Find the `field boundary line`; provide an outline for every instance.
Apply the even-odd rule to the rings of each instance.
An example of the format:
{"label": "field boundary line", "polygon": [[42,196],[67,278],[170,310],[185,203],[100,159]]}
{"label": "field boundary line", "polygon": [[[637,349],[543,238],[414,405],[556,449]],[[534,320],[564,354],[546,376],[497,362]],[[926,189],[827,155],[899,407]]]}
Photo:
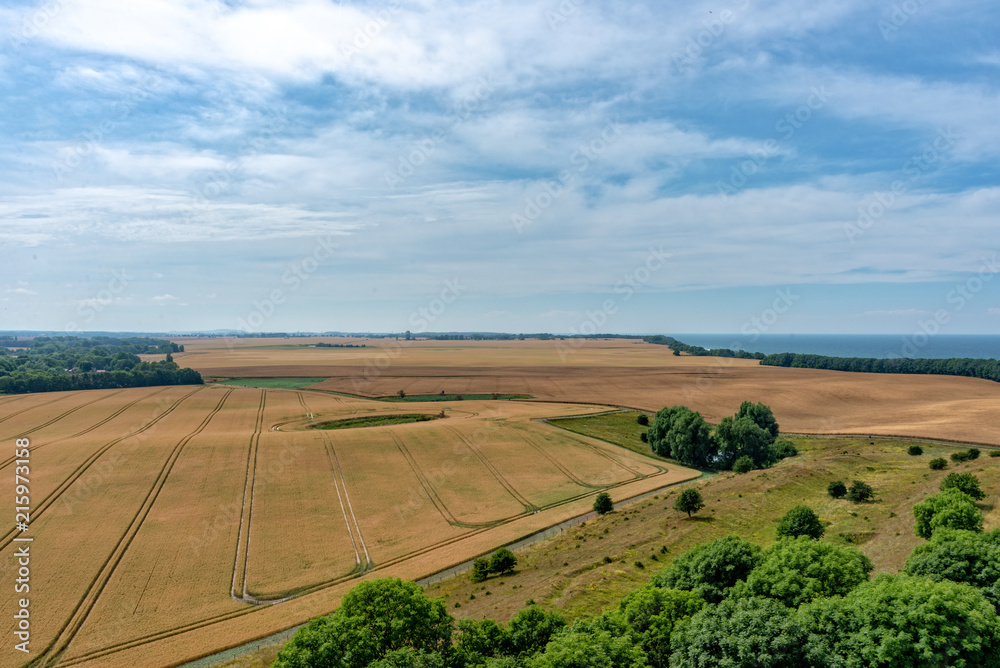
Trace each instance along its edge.
{"label": "field boundary line", "polygon": [[[32,513],[33,517],[37,519],[71,487],[92,465],[112,448],[120,443],[148,430],[172,412],[185,400],[203,389],[203,387],[199,387],[193,391],[179,398],[168,408],[145,425],[100,447],[90,455],[79,465],[47,496],[43,499]],[[15,531],[11,530],[4,534],[0,541],[0,552],[13,543],[12,539]]]}
{"label": "field boundary line", "polygon": [[226,401],[234,390],[229,390],[222,396],[217,404],[195,429],[178,441],[163,464],[157,477],[130,524],[100,570],[95,576],[72,612],[55,637],[45,648],[35,661],[40,665],[53,665],[68,648],[93,609],[148,515],[165,484],[175,463],[188,443],[205,429],[211,421],[221,410]]}
{"label": "field boundary line", "polygon": [[[43,447],[81,436],[98,428],[117,417],[138,403],[166,390],[168,386],[164,386],[159,388],[147,395],[128,403],[107,417],[79,432],[37,445],[29,447],[32,453]],[[14,460],[14,456],[0,462],[0,470],[9,466]]]}

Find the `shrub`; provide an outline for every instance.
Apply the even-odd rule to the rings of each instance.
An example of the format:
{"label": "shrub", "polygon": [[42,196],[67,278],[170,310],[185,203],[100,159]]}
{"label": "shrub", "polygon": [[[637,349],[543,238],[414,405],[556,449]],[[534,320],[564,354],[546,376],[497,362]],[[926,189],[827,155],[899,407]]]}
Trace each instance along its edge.
{"label": "shrub", "polygon": [[778,440],[772,447],[773,453],[777,459],[782,459],[798,455],[798,451],[794,444],[786,440]]}
{"label": "shrub", "polygon": [[947,461],[943,458],[936,458],[929,461],[929,467],[933,470],[941,470],[947,467]]}
{"label": "shrub", "polygon": [[941,483],[940,488],[943,491],[952,488],[960,490],[975,500],[983,500],[987,495],[981,490],[979,479],[971,473],[960,473],[954,472],[947,475]]}
{"label": "shrub", "polygon": [[856,503],[868,501],[872,499],[874,494],[872,487],[866,483],[861,481],[855,480],[848,491],[847,496],[848,500]]}
{"label": "shrub", "polygon": [[817,540],[824,534],[824,528],[819,518],[812,509],[804,505],[800,505],[793,508],[782,518],[777,527],[777,538],[806,536]]}
{"label": "shrub", "polygon": [[750,594],[776,599],[792,608],[820,597],[845,595],[867,579],[874,566],[867,557],[852,547],[834,545],[804,536],[794,539],[781,539],[762,553],[763,560],[750,574],[746,582]]}
{"label": "shrub", "polygon": [[640,440],[644,443],[648,443],[648,432],[645,431],[640,433]]}
{"label": "shrub", "polygon": [[613,511],[614,507],[613,501],[608,493],[602,492],[596,496],[593,506],[593,510],[600,515],[602,515]]}
{"label": "shrub", "polygon": [[832,498],[839,499],[847,495],[847,487],[843,482],[838,480],[830,483],[828,486],[828,493]]}
{"label": "shrub", "polygon": [[473,563],[473,568],[470,577],[470,581],[477,583],[485,581],[488,577],[490,572],[490,563],[489,559],[485,557],[477,558]]}
{"label": "shrub", "polygon": [[640,414],[637,418],[637,424],[645,426],[649,424],[649,420],[648,415],[644,414]]}
{"label": "shrub", "polygon": [[908,449],[908,454],[912,456],[918,456],[923,454],[922,446],[916,445],[911,445]]}
{"label": "shrub", "polygon": [[970,448],[967,452],[967,456],[969,460],[973,460],[978,459],[981,453],[980,449],[974,448]]}
{"label": "shrub", "polygon": [[914,506],[913,513],[916,521],[915,526],[915,534],[926,539],[931,538],[935,530],[941,528],[960,529],[981,532],[983,527],[983,516],[982,512],[968,495],[957,489],[952,488],[930,497]]}
{"label": "shrub", "polygon": [[958,463],[964,462],[969,460],[970,458],[968,451],[962,451],[960,452],[955,452],[950,455],[951,460]]}
{"label": "shrub", "polygon": [[733,463],[733,471],[739,474],[747,473],[755,468],[753,460],[748,456],[741,456]]}
{"label": "shrub", "polygon": [[679,495],[673,509],[688,513],[688,517],[704,508],[704,502],[702,496],[698,490],[694,488],[687,488]]}
{"label": "shrub", "polygon": [[489,564],[490,572],[500,574],[512,572],[516,566],[518,560],[512,551],[507,548],[501,547],[491,556]]}
{"label": "shrub", "polygon": [[653,585],[664,588],[693,591],[710,603],[717,603],[725,598],[736,583],[747,578],[750,573],[761,561],[761,547],[733,535],[696,546],[678,556],[670,567],[653,578]]}
{"label": "shrub", "polygon": [[1000,450],[991,450],[988,455],[992,458],[1000,457]]}

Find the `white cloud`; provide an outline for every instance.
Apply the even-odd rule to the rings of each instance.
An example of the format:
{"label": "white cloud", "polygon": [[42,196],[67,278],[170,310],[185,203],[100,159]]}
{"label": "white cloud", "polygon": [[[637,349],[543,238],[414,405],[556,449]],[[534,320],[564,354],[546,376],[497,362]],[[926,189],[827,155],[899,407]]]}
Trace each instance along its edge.
{"label": "white cloud", "polygon": [[31,295],[35,295],[39,294],[35,291],[27,288],[21,287],[17,287],[19,288],[7,289],[5,292],[9,294]]}
{"label": "white cloud", "polygon": [[180,299],[170,294],[161,295],[152,297],[151,301],[156,304],[160,304],[161,305],[180,301]]}

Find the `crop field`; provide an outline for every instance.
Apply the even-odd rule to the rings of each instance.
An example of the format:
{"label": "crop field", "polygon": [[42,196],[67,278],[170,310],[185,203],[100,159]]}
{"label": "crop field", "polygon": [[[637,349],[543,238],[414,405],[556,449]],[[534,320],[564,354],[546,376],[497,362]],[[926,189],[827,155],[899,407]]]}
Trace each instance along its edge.
{"label": "crop field", "polygon": [[[55,393],[0,398],[0,437],[12,447],[17,438],[30,439],[31,522],[25,536],[31,537],[31,644],[33,665],[126,666],[173,665],[272,633],[329,611],[359,578],[386,576],[422,577],[587,511],[600,490],[622,499],[700,476],[697,472],[544,423],[543,418],[599,413],[607,407],[511,400],[476,400],[390,403],[305,389],[208,385]],[[13,589],[16,531],[0,534],[0,579]],[[374,426],[328,430],[310,428],[326,421],[375,418]],[[16,601],[5,595],[0,607],[10,637]],[[423,414],[437,417],[443,411],[445,418],[392,425],[393,416]],[[13,457],[6,457],[0,465],[13,478]],[[13,517],[13,499],[6,495],[3,508]]]}
{"label": "crop field", "polygon": [[329,378],[313,388],[367,396],[389,396],[403,390],[407,395],[500,393],[532,396],[539,400],[603,404],[652,411],[679,403],[701,412],[710,423],[732,414],[743,400],[761,401],[771,406],[784,431],[813,434],[855,434],[917,437],[1000,445],[1000,383],[965,377],[871,374],[760,366],[755,360],[676,356],[666,347],[634,340],[412,341],[343,339],[328,341],[366,343],[367,348],[282,348],[282,339],[209,339],[186,341],[186,351],[175,359],[210,376],[296,376]]}

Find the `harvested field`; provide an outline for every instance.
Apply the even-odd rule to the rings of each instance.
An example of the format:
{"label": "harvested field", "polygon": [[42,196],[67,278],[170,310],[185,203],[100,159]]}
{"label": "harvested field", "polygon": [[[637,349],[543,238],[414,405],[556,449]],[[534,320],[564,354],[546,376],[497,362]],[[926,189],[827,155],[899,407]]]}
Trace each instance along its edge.
{"label": "harvested field", "polygon": [[772,407],[784,431],[821,434],[852,433],[909,436],[1000,445],[1000,383],[971,378],[940,376],[870,374],[759,366],[755,360],[673,356],[667,347],[634,340],[516,341],[417,341],[369,340],[365,349],[291,349],[267,347],[282,340],[237,340],[231,350],[223,340],[193,340],[177,360],[205,373],[223,376],[322,376],[330,378],[314,388],[372,396],[393,395],[401,389],[410,395],[445,393],[482,393],[529,394],[540,400],[584,402],[654,411],[668,405],[683,404],[701,412],[711,423],[733,413],[743,400],[763,401]]}
{"label": "harvested field", "polygon": [[[240,643],[330,611],[358,578],[391,575],[414,578],[439,570],[587,510],[597,492],[607,488],[618,499],[700,475],[695,472],[537,421],[541,418],[596,413],[607,408],[552,403],[479,400],[388,403],[310,390],[211,385],[32,395],[0,403],[0,424],[11,438],[26,433],[31,440],[32,536],[32,654],[42,665],[163,666]],[[308,429],[318,422],[376,416],[400,417],[417,412],[435,415],[444,410],[444,420],[331,431]],[[13,563],[13,531],[0,538],[3,569]],[[0,602],[0,614],[13,621],[14,600]]]}

